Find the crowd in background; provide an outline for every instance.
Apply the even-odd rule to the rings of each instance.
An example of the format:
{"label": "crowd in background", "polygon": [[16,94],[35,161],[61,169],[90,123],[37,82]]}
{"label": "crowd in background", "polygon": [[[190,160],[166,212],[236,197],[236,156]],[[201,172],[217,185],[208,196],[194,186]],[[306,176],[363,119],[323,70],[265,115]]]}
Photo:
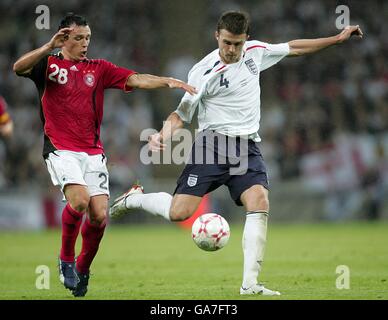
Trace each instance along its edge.
{"label": "crowd in background", "polygon": [[[168,72],[173,76],[185,74],[194,62],[215,48],[216,43],[213,37],[216,23],[221,11],[243,8],[251,16],[251,38],[272,43],[284,42],[295,39],[324,37],[341,32],[335,28],[337,2],[320,0],[284,1],[277,0],[247,1],[216,0],[209,1],[208,10],[202,13],[206,22],[201,30],[191,30],[203,36],[202,47],[196,53],[166,62],[161,61],[159,53],[163,48],[166,36],[159,33],[163,17],[159,14],[161,3],[150,0],[140,1],[93,1],[93,3],[72,0],[57,2],[51,9],[51,30],[38,30],[34,27],[36,15],[31,1],[2,1],[0,5],[2,11],[0,53],[0,92],[6,99],[15,124],[15,134],[10,142],[0,144],[0,188],[21,187],[34,183],[46,186],[50,183],[41,156],[43,138],[36,90],[32,82],[16,77],[12,71],[12,65],[18,56],[47,42],[56,30],[60,17],[70,10],[84,15],[91,21],[92,39],[89,56],[107,59],[117,64],[142,72],[157,74]],[[376,187],[387,173],[388,133],[388,70],[386,60],[388,53],[388,2],[375,0],[365,4],[349,1],[350,22],[361,26],[365,36],[310,56],[287,59],[261,74],[262,104],[262,119],[261,123],[262,151],[269,168],[270,178],[282,180],[300,178],[307,175],[304,165],[307,156],[333,149],[341,141],[340,147],[358,141],[371,153],[352,160],[361,162],[356,168],[353,188],[365,188]],[[128,180],[138,177],[153,177],[153,168],[140,163],[139,150],[142,146],[138,136],[144,128],[160,128],[161,122],[175,106],[164,107],[162,111],[157,109],[162,105],[154,93],[138,92],[128,95],[113,90],[106,94],[102,137],[111,165],[111,183],[128,187]],[[190,28],[190,20],[197,16],[187,16],[187,24],[178,26],[176,33],[182,28]]]}

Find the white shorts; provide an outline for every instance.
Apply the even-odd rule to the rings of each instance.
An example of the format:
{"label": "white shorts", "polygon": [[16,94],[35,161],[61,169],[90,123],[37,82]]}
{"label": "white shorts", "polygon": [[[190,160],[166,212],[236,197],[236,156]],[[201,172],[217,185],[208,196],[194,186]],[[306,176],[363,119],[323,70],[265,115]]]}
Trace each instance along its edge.
{"label": "white shorts", "polygon": [[53,183],[56,187],[58,184],[63,192],[65,186],[69,184],[75,184],[87,186],[90,196],[93,196],[105,194],[109,196],[109,176],[106,164],[107,160],[104,154],[92,155],[82,152],[75,152],[63,150],[56,150],[55,152],[51,152],[45,161]]}

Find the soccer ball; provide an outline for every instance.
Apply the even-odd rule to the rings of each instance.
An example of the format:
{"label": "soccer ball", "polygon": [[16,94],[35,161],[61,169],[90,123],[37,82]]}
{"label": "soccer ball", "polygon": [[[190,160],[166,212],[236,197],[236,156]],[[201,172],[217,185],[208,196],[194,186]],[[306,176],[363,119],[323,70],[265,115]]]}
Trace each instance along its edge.
{"label": "soccer ball", "polygon": [[206,251],[215,251],[220,249],[224,247],[227,243],[229,239],[230,235],[230,229],[227,221],[221,216],[215,213],[208,213],[200,216],[195,220],[192,226],[192,238],[198,247]]}

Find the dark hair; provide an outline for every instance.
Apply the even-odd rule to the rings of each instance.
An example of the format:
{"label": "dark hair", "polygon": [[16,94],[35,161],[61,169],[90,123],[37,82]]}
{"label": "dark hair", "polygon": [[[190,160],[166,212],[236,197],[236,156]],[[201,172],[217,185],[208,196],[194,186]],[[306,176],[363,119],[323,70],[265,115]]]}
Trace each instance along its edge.
{"label": "dark hair", "polygon": [[219,33],[221,29],[224,29],[233,34],[237,35],[244,34],[244,33],[248,35],[249,33],[249,18],[248,14],[244,12],[234,11],[230,11],[223,13],[219,20],[217,24],[217,30]]}
{"label": "dark hair", "polygon": [[74,24],[78,26],[87,26],[88,24],[88,23],[85,18],[79,15],[77,15],[73,13],[67,13],[65,17],[61,20],[58,30],[62,29],[63,28],[67,28]]}

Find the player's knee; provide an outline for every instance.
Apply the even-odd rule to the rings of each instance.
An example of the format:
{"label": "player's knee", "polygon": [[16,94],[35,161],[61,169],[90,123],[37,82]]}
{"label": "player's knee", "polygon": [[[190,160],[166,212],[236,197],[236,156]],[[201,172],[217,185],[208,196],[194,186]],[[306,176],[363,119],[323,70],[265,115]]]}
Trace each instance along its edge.
{"label": "player's knee", "polygon": [[90,208],[89,213],[89,217],[91,222],[96,225],[101,225],[106,224],[108,215],[107,214],[107,202],[93,202]]}
{"label": "player's knee", "polygon": [[79,212],[85,212],[88,208],[90,200],[90,199],[89,195],[84,194],[80,194],[72,197],[69,201],[70,204],[73,209]]}
{"label": "player's knee", "polygon": [[269,200],[267,196],[265,195],[264,195],[260,197],[258,201],[259,203],[259,207],[258,209],[260,210],[269,212]]}
{"label": "player's knee", "polygon": [[250,211],[264,211],[269,212],[269,201],[268,197],[265,193],[261,192],[257,192],[254,197],[251,197],[247,202],[247,210]]}
{"label": "player's knee", "polygon": [[107,217],[106,210],[101,210],[94,215],[90,215],[90,219],[91,223],[95,224],[96,225],[101,225],[106,224],[107,220]]}
{"label": "player's knee", "polygon": [[188,207],[182,206],[172,206],[170,210],[170,217],[171,221],[182,221],[186,220],[192,216],[193,212]]}

